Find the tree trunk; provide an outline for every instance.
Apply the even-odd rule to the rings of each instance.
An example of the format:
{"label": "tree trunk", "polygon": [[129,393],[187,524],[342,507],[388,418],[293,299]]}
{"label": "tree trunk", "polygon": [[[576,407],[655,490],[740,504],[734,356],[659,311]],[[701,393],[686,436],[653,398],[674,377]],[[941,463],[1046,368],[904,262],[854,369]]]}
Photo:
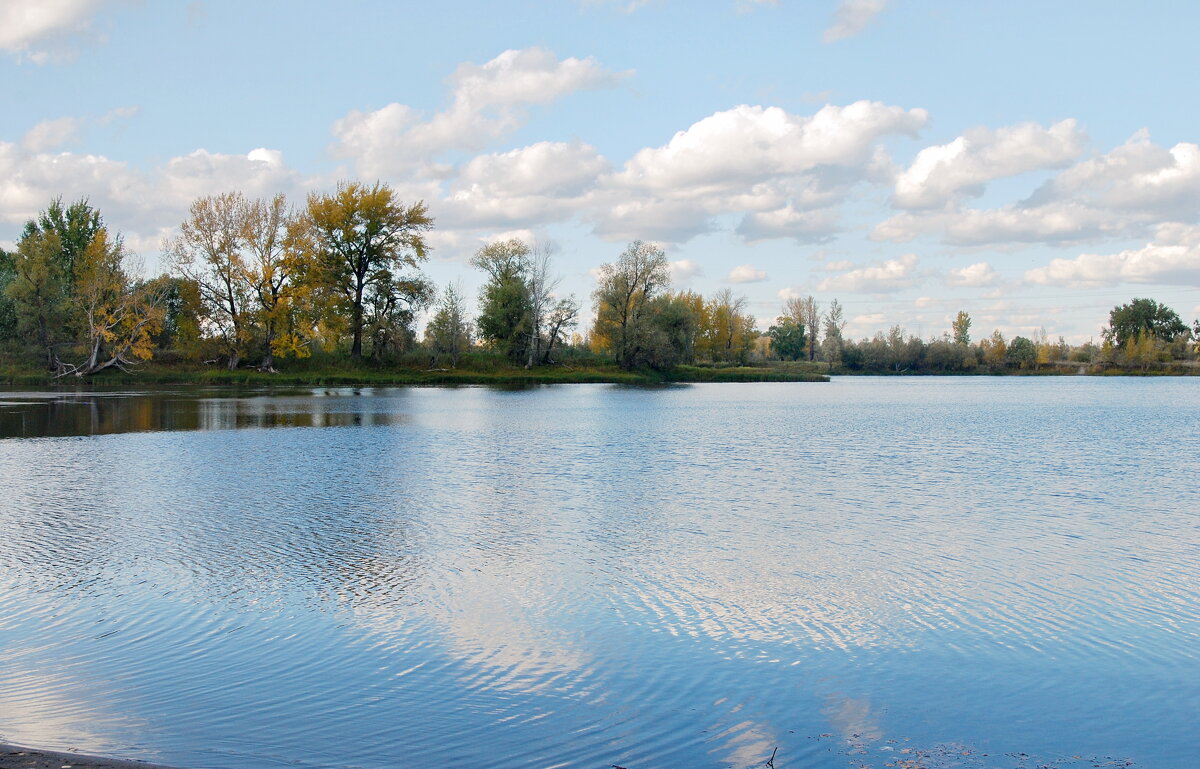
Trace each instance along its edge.
{"label": "tree trunk", "polygon": [[362,356],[363,310],[362,302],[363,286],[360,281],[356,287],[352,321],[353,329],[353,337],[351,353],[351,357],[357,360],[361,360]]}

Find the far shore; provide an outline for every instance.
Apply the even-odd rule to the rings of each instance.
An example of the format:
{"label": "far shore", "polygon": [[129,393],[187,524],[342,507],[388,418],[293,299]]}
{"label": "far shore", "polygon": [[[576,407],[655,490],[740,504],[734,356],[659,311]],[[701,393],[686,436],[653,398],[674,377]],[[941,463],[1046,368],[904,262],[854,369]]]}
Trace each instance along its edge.
{"label": "far shore", "polygon": [[62,769],[67,766],[73,769],[173,769],[167,766],[140,761],[86,755],[77,753],[49,751],[6,744],[0,744],[0,769]]}

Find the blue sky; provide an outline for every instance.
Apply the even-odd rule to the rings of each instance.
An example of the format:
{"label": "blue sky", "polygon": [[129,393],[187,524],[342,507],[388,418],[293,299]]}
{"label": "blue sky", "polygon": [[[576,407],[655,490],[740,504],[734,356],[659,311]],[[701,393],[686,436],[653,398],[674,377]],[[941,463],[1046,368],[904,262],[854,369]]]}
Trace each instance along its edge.
{"label": "blue sky", "polygon": [[471,293],[479,282],[465,261],[484,241],[513,234],[556,243],[563,290],[589,302],[593,271],[635,238],[661,242],[673,262],[677,287],[709,293],[729,286],[746,297],[764,329],[789,295],[841,300],[857,337],[897,323],[926,338],[942,334],[960,308],[972,313],[977,337],[999,327],[1008,337],[1040,328],[1078,342],[1097,335],[1110,307],[1140,295],[1166,301],[1190,321],[1200,314],[1200,150],[1197,133],[1200,5],[1178,2],[984,2],[892,0],[445,2],[106,2],[102,0],[0,0],[0,244],[11,245],[23,222],[55,196],[90,198],[150,271],[158,268],[159,241],[177,227],[194,197],[235,189],[257,197],[284,191],[299,204],[308,191],[333,189],[339,179],[385,180],[406,199],[424,199],[437,220],[428,274],[440,284],[457,280]]}

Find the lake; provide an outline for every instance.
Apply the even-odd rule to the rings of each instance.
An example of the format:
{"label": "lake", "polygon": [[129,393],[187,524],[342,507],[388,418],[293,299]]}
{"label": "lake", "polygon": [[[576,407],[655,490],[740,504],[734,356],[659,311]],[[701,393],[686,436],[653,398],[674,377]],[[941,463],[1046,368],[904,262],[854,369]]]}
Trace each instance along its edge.
{"label": "lake", "polygon": [[574,384],[526,389],[311,389],[263,392],[0,393],[0,740],[52,749],[74,749],[199,768],[324,767],[756,767],[794,768],[1122,766],[1187,769],[1200,763],[1200,380],[1158,378],[861,378],[819,384],[724,384],[645,388]]}

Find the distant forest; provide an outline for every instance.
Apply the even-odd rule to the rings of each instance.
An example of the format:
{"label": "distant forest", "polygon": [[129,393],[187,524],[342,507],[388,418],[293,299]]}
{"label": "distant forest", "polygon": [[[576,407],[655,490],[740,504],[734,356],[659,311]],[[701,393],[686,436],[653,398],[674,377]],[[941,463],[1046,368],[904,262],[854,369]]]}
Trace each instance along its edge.
{"label": "distant forest", "polygon": [[[129,371],[148,361],[164,365],[276,371],[292,362],[324,366],[456,368],[508,366],[532,369],[565,364],[665,371],[681,366],[803,367],[837,373],[1194,372],[1197,365],[1200,320],[1188,327],[1173,309],[1141,297],[1112,308],[1100,342],[1073,346],[1044,332],[1007,339],[997,330],[974,337],[970,314],[963,309],[943,335],[926,341],[897,326],[860,340],[846,338],[843,308],[835,299],[825,308],[811,296],[787,300],[774,324],[764,331],[756,328],[745,299],[728,288],[707,297],[691,291],[672,291],[667,255],[655,244],[635,241],[601,269],[591,300],[594,324],[580,329],[581,300],[559,294],[551,246],[517,240],[498,241],[480,248],[470,261],[485,279],[474,303],[452,285],[438,289],[419,269],[428,256],[426,237],[434,223],[423,202],[402,203],[387,185],[344,182],[331,194],[312,193],[300,207],[281,196],[253,201],[236,192],[195,199],[176,236],[162,245],[168,271],[150,280],[138,275],[120,237],[86,199],[65,205],[60,197],[26,225],[13,252],[0,251],[0,361],[12,369],[42,368],[54,377],[89,377],[112,368]],[[420,339],[415,320],[431,312]]]}

